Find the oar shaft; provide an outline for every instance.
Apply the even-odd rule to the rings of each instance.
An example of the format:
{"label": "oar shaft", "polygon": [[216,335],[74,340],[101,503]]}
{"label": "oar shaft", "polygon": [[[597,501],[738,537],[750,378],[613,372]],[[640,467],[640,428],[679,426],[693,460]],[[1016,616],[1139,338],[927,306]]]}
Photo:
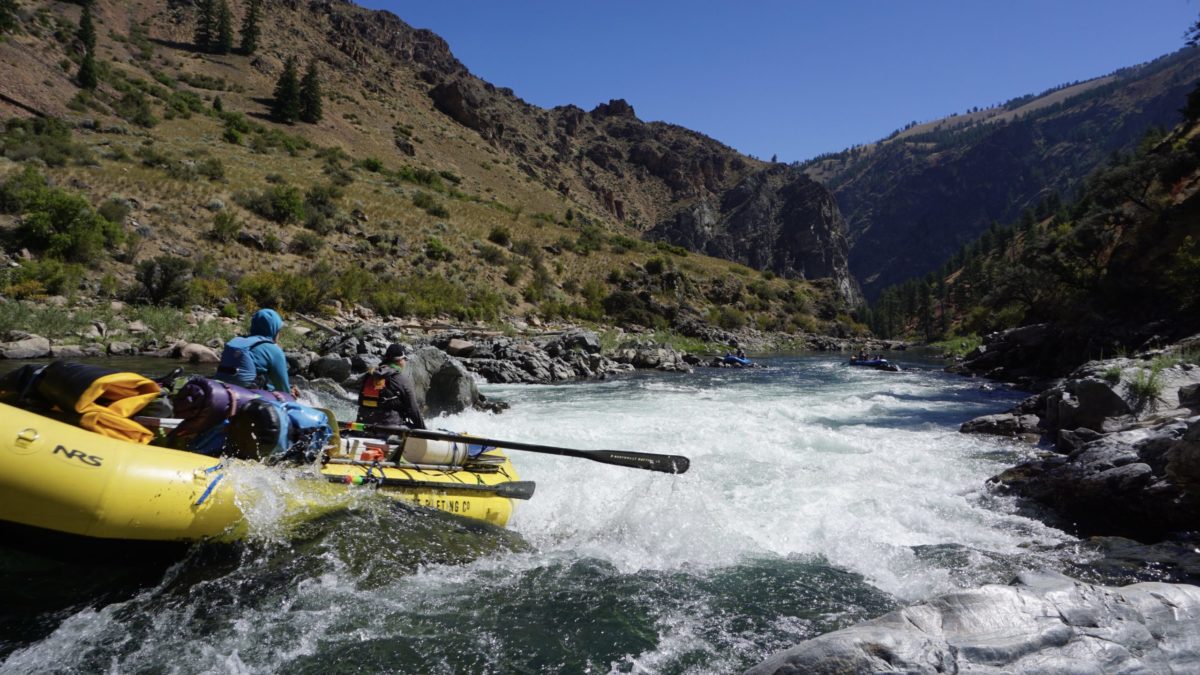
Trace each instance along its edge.
{"label": "oar shaft", "polygon": [[508,481],[491,485],[466,483],[414,480],[384,477],[357,475],[326,475],[327,480],[332,483],[361,485],[365,484],[388,488],[426,489],[444,491],[459,491],[492,493],[502,497],[528,500],[534,495],[535,483],[531,481]]}
{"label": "oar shaft", "polygon": [[608,464],[675,474],[685,473],[690,465],[690,460],[684,456],[615,450],[583,450],[485,438],[430,430],[410,429],[406,427],[379,425],[365,425],[361,423],[351,423],[346,427],[352,430],[388,433],[435,440],[446,440],[479,445],[581,458]]}

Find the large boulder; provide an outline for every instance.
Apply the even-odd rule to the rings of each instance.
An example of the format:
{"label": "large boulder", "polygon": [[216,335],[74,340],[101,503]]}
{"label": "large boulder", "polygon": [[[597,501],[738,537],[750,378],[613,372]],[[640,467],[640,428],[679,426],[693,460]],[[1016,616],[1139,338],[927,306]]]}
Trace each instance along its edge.
{"label": "large boulder", "polygon": [[46,338],[28,334],[12,335],[14,339],[8,342],[0,343],[0,358],[7,359],[32,359],[45,357],[51,355],[51,348],[50,341]]}
{"label": "large boulder", "polygon": [[978,589],[948,594],[851,627],[824,635],[777,654],[747,671],[747,675],[780,675],[893,672],[926,673],[1031,673],[1200,672],[1200,588],[1191,585],[1148,582],[1116,588],[1087,584],[1059,574],[1022,574],[1012,586],[988,585]]}
{"label": "large boulder", "polygon": [[187,343],[180,348],[179,353],[179,358],[193,364],[212,364],[220,362],[220,356],[212,349],[204,345],[196,343]]}
{"label": "large boulder", "polygon": [[1038,433],[1038,418],[1034,415],[1022,415],[1010,413],[1001,413],[978,417],[963,423],[960,428],[961,432],[966,433],[987,434],[1005,436],[1020,436]]}
{"label": "large boulder", "polygon": [[436,416],[443,413],[454,414],[475,406],[481,399],[478,389],[468,371],[458,362],[435,347],[429,346],[418,350],[409,357],[406,370],[412,378],[418,402],[430,416]]}
{"label": "large boulder", "polygon": [[1069,521],[1083,534],[1119,535],[1142,541],[1158,541],[1174,532],[1194,529],[1200,521],[1200,490],[1195,489],[1200,478],[1200,461],[1197,457],[1196,439],[1200,438],[1200,416],[1149,428],[1140,428],[1100,435],[1094,440],[1080,443],[1069,456],[1053,455],[1037,459],[1007,470],[990,480],[991,484],[1002,490],[1013,492],[1049,508]]}
{"label": "large boulder", "polygon": [[326,354],[313,361],[309,369],[314,378],[328,378],[340,384],[345,382],[351,377],[352,363],[350,359],[345,357],[331,354]]}

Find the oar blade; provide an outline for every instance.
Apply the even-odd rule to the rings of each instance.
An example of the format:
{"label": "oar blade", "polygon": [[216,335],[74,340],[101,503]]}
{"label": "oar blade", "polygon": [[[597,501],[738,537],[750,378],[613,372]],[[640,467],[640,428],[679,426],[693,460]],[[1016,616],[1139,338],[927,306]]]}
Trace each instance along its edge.
{"label": "oar blade", "polygon": [[681,456],[618,450],[581,451],[587,453],[587,457],[596,461],[621,466],[672,474],[683,474],[690,468],[690,461],[687,457]]}
{"label": "oar blade", "polygon": [[532,498],[536,487],[536,483],[532,481],[510,481],[489,486],[495,488],[495,494],[500,497],[515,499],[528,500]]}

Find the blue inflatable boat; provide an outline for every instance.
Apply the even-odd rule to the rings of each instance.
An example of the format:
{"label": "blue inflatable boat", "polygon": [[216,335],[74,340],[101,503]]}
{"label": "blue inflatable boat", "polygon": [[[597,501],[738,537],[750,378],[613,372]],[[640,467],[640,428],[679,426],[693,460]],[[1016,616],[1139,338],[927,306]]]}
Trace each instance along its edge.
{"label": "blue inflatable boat", "polygon": [[890,362],[886,359],[862,359],[850,358],[849,365],[855,366],[870,367],[878,370],[882,370],[894,372],[900,371],[899,366]]}
{"label": "blue inflatable boat", "polygon": [[741,366],[748,366],[752,365],[752,361],[747,358],[728,353],[726,353],[722,359],[725,364]]}

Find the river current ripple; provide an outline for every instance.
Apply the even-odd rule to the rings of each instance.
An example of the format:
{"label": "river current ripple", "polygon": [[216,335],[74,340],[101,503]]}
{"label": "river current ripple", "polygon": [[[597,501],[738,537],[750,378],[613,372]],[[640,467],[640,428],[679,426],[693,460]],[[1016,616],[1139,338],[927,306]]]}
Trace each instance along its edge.
{"label": "river current ripple", "polygon": [[671,476],[562,457],[513,452],[521,477],[539,484],[534,499],[520,503],[507,531],[372,498],[283,538],[268,528],[244,544],[71,552],[32,544],[0,547],[0,672],[118,672],[735,673],[796,642],[959,588],[1007,582],[1020,570],[1063,569],[1071,536],[1019,514],[1014,503],[987,493],[985,480],[1029,454],[1029,446],[956,432],[964,419],[1010,408],[1022,395],[912,360],[900,374],[853,368],[827,355],[766,358],[767,369],[701,369],[694,375],[640,374],[599,382],[548,386],[482,386],[488,396],[513,403],[503,415],[474,412],[433,420],[430,426],[540,444],[681,454],[693,460],[688,474]]}

